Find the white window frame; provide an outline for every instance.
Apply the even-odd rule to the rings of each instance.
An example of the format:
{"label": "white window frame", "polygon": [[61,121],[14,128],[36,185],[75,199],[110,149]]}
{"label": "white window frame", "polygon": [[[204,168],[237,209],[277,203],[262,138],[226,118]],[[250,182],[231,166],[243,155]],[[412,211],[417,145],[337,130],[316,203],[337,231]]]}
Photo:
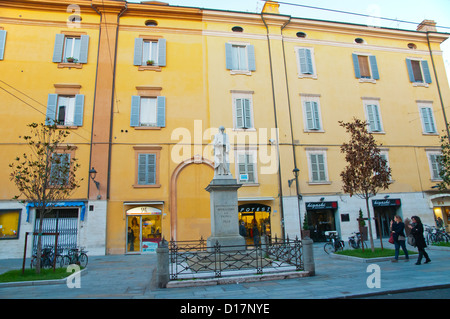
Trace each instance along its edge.
{"label": "white window frame", "polygon": [[[157,127],[157,115],[158,117],[157,111],[158,113],[157,104],[157,98],[155,97],[141,97],[140,101],[139,112],[139,122],[141,127]],[[149,115],[146,117],[152,117],[154,118],[154,122],[144,122],[145,120],[144,115]],[[143,112],[143,107],[148,107],[150,108],[148,112],[149,113]]]}
{"label": "white window frame", "polygon": [[[420,119],[421,117],[422,133],[424,135],[438,135],[438,132],[435,120],[434,112],[432,102],[418,101],[417,103],[419,111]],[[426,125],[425,119],[423,115],[423,110],[426,110],[428,116],[431,116],[430,123],[433,127],[434,131],[428,131]]]}
{"label": "white window frame", "polygon": [[[249,148],[251,149],[236,149],[234,153],[235,153],[235,174],[237,178],[239,183],[241,183],[245,186],[250,186],[259,185],[258,182],[258,176],[257,171],[258,173],[257,156],[257,149]],[[250,155],[252,156],[253,172],[254,180],[252,181],[241,179],[240,169],[239,168],[240,162],[239,160],[242,155],[246,156]],[[246,171],[248,171],[248,167],[246,167]]]}
{"label": "white window frame", "polygon": [[[364,109],[366,120],[368,124],[368,130],[370,133],[379,134],[385,134],[382,118],[380,104],[378,99],[363,99]],[[369,106],[375,106],[376,108],[379,123],[375,124],[375,126],[379,126],[378,130],[373,130],[370,123],[371,119],[369,115]],[[375,121],[376,119],[377,118],[373,119]]]}
{"label": "white window frame", "polygon": [[[251,70],[249,58],[249,46],[251,46],[251,43],[246,42],[234,41],[230,41],[226,43],[231,46],[231,65],[229,70],[231,75],[247,75],[251,76],[252,75],[252,71],[256,71],[255,70]],[[243,66],[239,66],[238,68],[234,68],[235,64],[234,54],[235,52],[235,48],[238,47],[242,48],[244,53],[243,54],[242,58],[245,62],[245,67]]]}
{"label": "white window frame", "polygon": [[[440,168],[438,164],[433,160],[433,157],[442,155],[441,151],[437,150],[427,150],[427,155],[429,166],[430,171],[431,181],[442,181],[442,179],[439,175],[439,171],[443,168]],[[437,174],[434,173],[436,167],[437,171]]]}
{"label": "white window frame", "polygon": [[[363,56],[367,57],[369,71],[370,73],[370,77],[368,78],[361,77],[359,78],[359,82],[364,83],[371,83],[376,84],[377,79],[374,78],[374,72],[372,68],[371,60],[371,56],[374,56],[376,60],[376,55],[370,53],[364,52],[353,52],[353,54],[357,55],[359,58],[359,56]],[[379,73],[379,69],[377,66],[378,70],[378,75]],[[359,65],[359,67],[361,71],[361,67]]]}
{"label": "white window frame", "polygon": [[142,48],[142,65],[146,65],[147,60],[151,60],[153,61],[153,65],[158,65],[159,47],[159,42],[156,40],[148,40],[144,39],[143,41]]}
{"label": "white window frame", "polygon": [[[75,126],[74,122],[75,120],[75,95],[58,95],[56,111],[56,115],[57,125],[71,126]],[[63,106],[65,107],[64,112],[64,123],[59,123],[60,114],[61,108]]]}
{"label": "white window frame", "polygon": [[[320,95],[305,94],[301,94],[301,100],[303,115],[304,128],[304,132],[324,132],[321,113],[320,99]],[[307,103],[311,102],[317,103],[317,114],[313,114],[312,118],[313,122],[314,127],[318,121],[319,126],[317,129],[316,127],[310,128],[308,124]]]}
{"label": "white window frame", "polygon": [[[389,157],[388,150],[386,149],[381,149],[380,152],[380,156],[384,157],[384,159],[385,159],[387,163],[387,167],[391,168],[390,167]],[[391,173],[390,177],[389,182],[393,182],[392,177],[392,170]]]}
{"label": "white window frame", "polygon": [[[414,87],[429,87],[429,83],[426,82],[425,74],[423,69],[423,65],[422,62],[425,61],[428,63],[429,62],[425,59],[417,57],[407,57],[411,62],[412,63],[414,61],[419,63],[422,80],[423,81],[415,81],[415,77],[414,80],[412,83]],[[431,75],[431,70],[430,72],[430,77]]]}
{"label": "white window frame", "polygon": [[[317,79],[317,71],[315,61],[315,55],[314,48],[310,47],[295,47],[294,49],[296,57],[297,62],[297,66],[298,78],[308,78]],[[299,51],[303,49],[308,50],[309,50],[311,57],[312,73],[303,73],[302,71],[300,57]]]}
{"label": "white window frame", "polygon": [[[77,61],[80,59],[81,45],[81,37],[74,36],[70,36],[66,35],[64,39],[63,60],[63,62],[67,62],[67,58],[72,57],[76,59]],[[72,43],[70,47],[68,45],[68,40],[72,40]]]}
{"label": "white window frame", "polygon": [[[306,152],[308,165],[309,177],[309,184],[330,184],[328,173],[327,156],[327,149],[325,148],[326,149],[320,148],[322,149],[307,149]],[[320,171],[317,172],[319,178],[315,181],[313,177],[314,176],[313,165],[311,156],[317,156],[322,154],[323,158],[324,172],[325,177],[324,179],[320,179]]]}
{"label": "white window frame", "polygon": [[[233,129],[237,131],[255,131],[254,117],[253,110],[253,91],[231,91],[232,93],[232,99],[233,121]],[[238,127],[238,119],[237,100],[242,100],[245,99],[249,101],[250,123],[250,127]],[[243,121],[245,121],[245,114],[241,114],[243,115]],[[241,111],[244,112],[244,110]]]}

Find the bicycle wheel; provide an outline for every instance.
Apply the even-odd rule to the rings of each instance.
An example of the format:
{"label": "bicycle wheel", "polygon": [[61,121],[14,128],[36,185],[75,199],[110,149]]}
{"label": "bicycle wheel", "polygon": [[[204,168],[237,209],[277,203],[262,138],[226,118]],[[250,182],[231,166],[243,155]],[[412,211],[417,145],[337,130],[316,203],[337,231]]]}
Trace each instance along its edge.
{"label": "bicycle wheel", "polygon": [[340,240],[339,242],[339,246],[338,250],[342,250],[342,252],[345,248],[345,244],[344,241]]}
{"label": "bicycle wheel", "polygon": [[79,257],[79,263],[81,267],[85,268],[87,266],[88,260],[88,256],[86,254],[82,253],[81,253]]}
{"label": "bicycle wheel", "polygon": [[335,251],[335,249],[333,243],[326,243],[324,246],[324,250],[327,254],[334,253]]}
{"label": "bicycle wheel", "polygon": [[60,262],[60,266],[61,268],[69,266],[71,262],[71,260],[69,256],[62,256],[62,258]]}
{"label": "bicycle wheel", "polygon": [[35,269],[36,268],[37,260],[37,259],[38,258],[34,257],[31,259],[30,266],[31,269]]}

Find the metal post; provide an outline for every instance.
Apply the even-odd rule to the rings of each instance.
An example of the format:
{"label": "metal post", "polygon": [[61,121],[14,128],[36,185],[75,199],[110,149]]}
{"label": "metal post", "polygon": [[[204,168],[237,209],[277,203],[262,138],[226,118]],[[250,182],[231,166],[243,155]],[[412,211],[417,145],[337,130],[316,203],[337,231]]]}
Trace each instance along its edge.
{"label": "metal post", "polygon": [[165,288],[166,286],[169,281],[169,249],[166,241],[163,239],[159,244],[158,248],[156,249],[157,255],[157,284],[159,288]]}
{"label": "metal post", "polygon": [[24,274],[25,264],[26,258],[27,242],[29,232],[26,232],[25,235],[24,253],[23,257],[22,274]]}

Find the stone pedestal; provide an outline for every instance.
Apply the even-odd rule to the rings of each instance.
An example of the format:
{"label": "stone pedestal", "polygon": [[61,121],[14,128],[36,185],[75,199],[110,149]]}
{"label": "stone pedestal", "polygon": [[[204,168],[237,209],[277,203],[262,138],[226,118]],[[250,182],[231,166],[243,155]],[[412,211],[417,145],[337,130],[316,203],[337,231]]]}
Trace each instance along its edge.
{"label": "stone pedestal", "polygon": [[232,175],[220,175],[215,177],[206,188],[210,195],[211,229],[211,235],[207,240],[207,246],[211,249],[218,241],[221,246],[241,245],[244,247],[223,247],[222,250],[235,250],[244,249],[245,242],[245,238],[239,235],[238,202],[237,191],[242,185],[237,183],[236,179],[233,179]]}

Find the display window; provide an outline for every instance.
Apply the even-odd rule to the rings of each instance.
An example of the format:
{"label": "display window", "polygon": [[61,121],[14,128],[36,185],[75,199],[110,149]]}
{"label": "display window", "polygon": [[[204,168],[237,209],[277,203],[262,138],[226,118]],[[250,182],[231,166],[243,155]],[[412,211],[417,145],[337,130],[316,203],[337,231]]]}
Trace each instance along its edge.
{"label": "display window", "polygon": [[247,245],[252,245],[256,243],[260,243],[260,238],[262,235],[271,236],[270,213],[271,209],[270,206],[259,204],[245,204],[239,206],[239,212],[238,216],[239,220],[239,231],[240,235],[244,237]]}
{"label": "display window", "polygon": [[434,210],[434,215],[435,219],[436,227],[440,228],[444,228],[448,233],[450,230],[450,207],[446,206],[448,207],[435,207]]}
{"label": "display window", "polygon": [[127,211],[127,225],[126,246],[127,244],[126,253],[155,253],[159,243],[161,240],[161,210],[153,207],[137,207]]}

